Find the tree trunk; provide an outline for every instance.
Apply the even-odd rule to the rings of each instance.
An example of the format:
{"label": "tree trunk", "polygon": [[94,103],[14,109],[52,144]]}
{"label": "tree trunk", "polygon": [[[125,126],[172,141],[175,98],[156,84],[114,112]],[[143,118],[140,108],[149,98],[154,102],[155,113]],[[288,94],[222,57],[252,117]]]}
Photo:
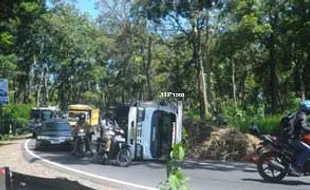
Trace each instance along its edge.
{"label": "tree trunk", "polygon": [[45,101],[44,99],[45,104],[49,104],[49,100],[48,102],[49,98],[49,85],[48,87],[49,81],[49,72],[48,67],[46,67],[45,78]]}
{"label": "tree trunk", "polygon": [[37,91],[37,95],[36,100],[37,107],[39,107],[41,103],[41,95],[42,83],[44,79],[44,68],[41,72],[41,77],[40,75],[39,83]]}
{"label": "tree trunk", "polygon": [[271,40],[270,55],[270,82],[271,98],[271,102],[272,108],[271,106],[272,113],[276,113],[278,102],[278,91],[277,82],[276,67],[275,47],[274,40],[274,36],[272,33]]}
{"label": "tree trunk", "polygon": [[299,76],[300,84],[301,98],[303,102],[306,98],[305,86],[304,79],[303,75],[304,67],[308,60],[308,55],[305,51],[303,54],[303,59],[302,57],[301,65],[300,63],[298,70],[299,68]]}
{"label": "tree trunk", "polygon": [[237,101],[236,90],[235,73],[235,64],[233,58],[230,59],[232,76],[231,75],[232,79],[232,86],[233,98],[235,105],[237,105]]}
{"label": "tree trunk", "polygon": [[147,84],[148,94],[148,98],[150,101],[153,97],[152,89],[151,84],[150,74],[150,70],[152,62],[152,38],[153,37],[149,36],[148,41],[148,56],[146,68],[146,74]]}
{"label": "tree trunk", "polygon": [[31,85],[32,82],[31,81],[30,72],[28,71],[26,71],[26,75],[23,78],[23,85],[24,83],[23,88],[24,92],[23,103],[28,104],[29,102],[30,91],[29,89]]}
{"label": "tree trunk", "polygon": [[[215,108],[213,101],[212,86],[213,82],[212,81],[212,62],[211,57],[209,44],[210,44],[209,38],[210,40],[209,25],[209,14],[207,14],[206,21],[206,42],[205,55],[205,61],[206,79],[206,84],[207,100],[207,105],[208,105],[207,109],[211,107],[211,110],[214,110]],[[208,115],[208,112],[207,113]]]}
{"label": "tree trunk", "polygon": [[192,45],[192,60],[194,63],[196,67],[196,72],[197,90],[197,98],[199,105],[199,111],[200,117],[201,119],[205,119],[204,108],[204,104],[202,100],[201,90],[201,86],[200,79],[201,69],[198,57],[197,48],[197,37],[195,27],[196,29],[196,24],[194,23],[192,23],[192,37],[191,41]]}
{"label": "tree trunk", "polygon": [[197,21],[196,27],[197,29],[197,35],[194,41],[195,41],[197,55],[196,56],[197,66],[198,64],[199,70],[198,69],[199,76],[198,81],[200,89],[199,88],[200,98],[200,113],[201,119],[206,119],[208,114],[208,106],[207,91],[205,78],[203,61],[202,60],[202,49],[200,41],[201,41],[201,30],[198,24],[198,19]]}
{"label": "tree trunk", "polygon": [[[270,74],[270,82],[271,102],[271,109],[272,113],[276,113],[278,104],[278,91],[278,81],[276,67],[277,69],[276,62],[277,64],[276,55],[276,48],[275,50],[276,40],[275,33],[272,33],[269,39],[269,45],[268,43],[269,49],[269,54]],[[273,14],[275,15],[269,15],[270,21],[271,19],[271,24],[272,28],[277,28],[278,22],[278,13]],[[275,6],[274,2],[272,6]]]}
{"label": "tree trunk", "polygon": [[17,103],[16,100],[17,96],[16,98],[16,79],[14,78],[17,78],[13,76],[12,78],[13,80],[13,86],[12,84],[13,88],[13,101],[12,101],[15,105]]}

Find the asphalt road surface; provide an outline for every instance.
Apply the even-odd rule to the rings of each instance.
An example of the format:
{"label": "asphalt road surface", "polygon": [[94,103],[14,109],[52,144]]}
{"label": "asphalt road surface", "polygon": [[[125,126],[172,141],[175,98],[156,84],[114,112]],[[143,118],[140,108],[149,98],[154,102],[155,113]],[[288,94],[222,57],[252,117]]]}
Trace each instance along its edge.
{"label": "asphalt road surface", "polygon": [[[267,183],[263,181],[257,172],[255,165],[242,163],[233,163],[210,161],[202,162],[198,163],[193,161],[186,161],[182,166],[184,173],[189,179],[188,186],[193,190],[271,190],[310,190],[310,177],[302,177],[298,178],[294,177],[286,177],[282,183],[276,184]],[[95,175],[144,186],[156,188],[158,187],[159,183],[165,179],[166,171],[165,165],[161,163],[147,162],[133,162],[128,168],[123,168],[116,166],[112,163],[109,165],[102,165],[96,157],[90,157],[79,159],[72,156],[68,152],[51,150],[45,151],[33,151],[34,140],[32,140],[27,144],[30,151],[44,159],[81,171]],[[26,158],[31,162],[40,161],[40,159],[32,156],[25,152]],[[84,176],[85,178],[98,183],[105,183],[104,180],[101,180],[90,177]],[[138,189],[124,185],[116,185],[121,189]],[[54,168],[62,170],[62,169],[43,162],[42,163]],[[83,175],[78,173],[75,175]]]}

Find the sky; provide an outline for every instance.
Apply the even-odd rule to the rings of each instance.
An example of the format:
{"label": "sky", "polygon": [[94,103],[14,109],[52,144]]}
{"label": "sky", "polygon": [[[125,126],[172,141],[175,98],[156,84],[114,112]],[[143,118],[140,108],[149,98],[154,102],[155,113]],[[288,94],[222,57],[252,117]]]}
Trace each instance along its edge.
{"label": "sky", "polygon": [[[94,19],[96,19],[100,12],[100,11],[96,9],[95,4],[95,0],[77,0],[73,1],[69,0],[66,0],[68,3],[73,4],[83,13],[87,13]],[[52,5],[49,0],[47,2],[47,6],[50,7],[52,7]]]}
{"label": "sky", "polygon": [[77,8],[81,10],[81,12],[87,13],[91,15],[93,17],[91,18],[96,18],[98,16],[99,12],[100,11],[95,8],[95,1],[93,0],[77,0],[77,2],[75,4]]}

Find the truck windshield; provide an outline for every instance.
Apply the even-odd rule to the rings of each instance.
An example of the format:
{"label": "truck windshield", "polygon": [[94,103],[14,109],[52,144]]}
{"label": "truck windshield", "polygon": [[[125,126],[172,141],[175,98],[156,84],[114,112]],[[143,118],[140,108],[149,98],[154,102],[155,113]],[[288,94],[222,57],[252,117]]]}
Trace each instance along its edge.
{"label": "truck windshield", "polygon": [[61,122],[50,122],[52,123],[47,123],[43,126],[42,131],[69,131],[70,129],[69,124],[64,122],[63,123]]}
{"label": "truck windshield", "polygon": [[87,112],[69,112],[68,116],[69,120],[73,121],[77,121],[78,120],[81,113],[84,113],[86,115],[86,119],[88,119],[88,115]]}

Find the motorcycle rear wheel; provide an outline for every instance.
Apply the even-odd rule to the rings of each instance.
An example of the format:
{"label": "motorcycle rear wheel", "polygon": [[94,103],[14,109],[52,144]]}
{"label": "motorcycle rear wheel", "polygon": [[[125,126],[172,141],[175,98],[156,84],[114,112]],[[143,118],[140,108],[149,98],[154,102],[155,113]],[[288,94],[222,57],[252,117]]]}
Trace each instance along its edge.
{"label": "motorcycle rear wheel", "polygon": [[[276,152],[265,152],[259,156],[257,163],[257,168],[260,175],[263,179],[269,182],[275,183],[279,182],[286,176],[287,172],[279,171],[275,169],[270,167],[269,164],[270,160],[274,160],[274,159],[278,160],[281,156],[282,155]],[[271,171],[272,176],[270,176],[266,173],[268,169]],[[267,168],[264,168],[263,165],[266,164],[267,162]],[[275,172],[279,173],[277,174],[279,175],[275,175]],[[279,163],[282,164],[284,163]],[[285,167],[287,167],[286,165]]]}
{"label": "motorcycle rear wheel", "polygon": [[129,166],[132,160],[131,157],[131,153],[130,149],[126,147],[127,148],[122,148],[118,153],[116,159],[117,162],[120,167],[125,167]]}

